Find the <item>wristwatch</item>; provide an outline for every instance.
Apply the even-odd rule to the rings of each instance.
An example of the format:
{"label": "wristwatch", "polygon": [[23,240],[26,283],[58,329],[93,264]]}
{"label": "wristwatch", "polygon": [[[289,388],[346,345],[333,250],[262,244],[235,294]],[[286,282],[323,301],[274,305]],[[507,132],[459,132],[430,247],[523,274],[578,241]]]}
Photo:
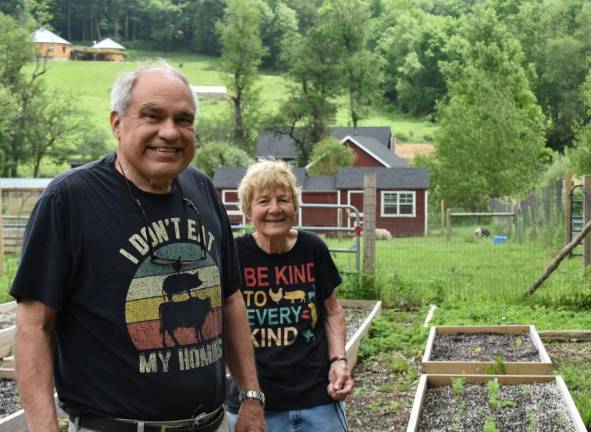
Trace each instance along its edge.
{"label": "wristwatch", "polygon": [[264,394],[260,391],[252,390],[246,390],[248,391],[243,391],[239,393],[238,398],[238,400],[240,404],[247,399],[255,399],[259,401],[264,408],[265,404],[265,398]]}

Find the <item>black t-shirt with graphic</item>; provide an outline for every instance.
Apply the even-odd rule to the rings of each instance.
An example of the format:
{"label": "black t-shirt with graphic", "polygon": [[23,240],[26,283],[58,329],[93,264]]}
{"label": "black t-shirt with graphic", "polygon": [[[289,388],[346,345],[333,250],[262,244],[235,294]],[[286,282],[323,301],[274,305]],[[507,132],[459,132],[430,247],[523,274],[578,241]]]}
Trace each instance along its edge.
{"label": "black t-shirt with graphic", "polygon": [[[55,357],[55,383],[62,407],[71,415],[88,415],[155,420],[183,419],[217,407],[225,398],[224,378],[225,368],[222,338],[222,299],[233,293],[240,285],[235,246],[225,212],[209,179],[195,168],[187,168],[177,178],[170,193],[162,194],[147,193],[130,184],[132,193],[140,202],[147,216],[148,229],[123,177],[114,167],[115,154],[111,154],[101,160],[67,172],[54,179],[44,192],[33,211],[24,239],[21,263],[10,293],[18,299],[31,298],[57,309]],[[156,264],[150,260],[149,240],[158,256],[171,259],[196,260],[176,268],[171,264]],[[207,251],[203,261],[198,239],[202,232]],[[198,209],[200,216],[181,199],[182,195],[192,201]],[[199,229],[199,218],[204,230]]]}
{"label": "black t-shirt with graphic", "polygon": [[[251,234],[236,239],[242,278],[241,290],[247,307],[252,341],[254,346],[258,376],[261,388],[267,398],[266,410],[303,409],[331,402],[332,398],[327,394],[328,376],[328,345],[324,322],[325,316],[324,302],[342,281],[325,243],[318,236],[300,230],[294,247],[285,254],[268,254],[259,248]],[[230,382],[231,394],[227,402],[233,412],[237,409],[237,393],[234,383]]]}

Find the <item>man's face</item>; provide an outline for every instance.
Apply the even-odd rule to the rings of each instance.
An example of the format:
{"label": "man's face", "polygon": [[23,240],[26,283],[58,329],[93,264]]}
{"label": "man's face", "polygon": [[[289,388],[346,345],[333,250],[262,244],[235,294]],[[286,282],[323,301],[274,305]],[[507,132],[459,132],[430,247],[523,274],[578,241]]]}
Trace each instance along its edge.
{"label": "man's face", "polygon": [[123,117],[113,110],[111,114],[111,125],[113,133],[118,141],[117,156],[128,178],[141,189],[151,192],[169,192],[172,181],[192,160],[195,150],[194,124],[195,112],[191,95],[185,84],[169,71],[156,70],[143,72],[136,81],[131,93],[131,99]]}

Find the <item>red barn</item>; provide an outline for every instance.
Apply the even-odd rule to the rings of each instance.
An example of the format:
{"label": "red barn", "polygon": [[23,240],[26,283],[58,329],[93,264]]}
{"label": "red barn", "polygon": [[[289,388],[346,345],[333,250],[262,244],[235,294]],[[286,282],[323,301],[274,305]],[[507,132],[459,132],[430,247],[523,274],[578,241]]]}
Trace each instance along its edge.
{"label": "red barn", "polygon": [[[303,168],[294,168],[298,185],[302,188],[301,199],[302,204],[350,204],[363,213],[363,174],[375,173],[377,182],[376,217],[376,227],[386,229],[394,236],[421,236],[427,233],[427,212],[429,177],[427,168],[397,168],[351,167],[340,169],[336,176],[305,176]],[[237,207],[237,190],[239,183],[245,172],[245,168],[235,168],[221,167],[216,170],[213,179],[214,184],[220,196],[226,205],[232,224],[243,224],[247,222]],[[298,214],[298,226],[322,226],[326,227],[347,226],[352,227],[355,221],[353,214],[344,210],[316,208],[302,208]],[[339,212],[341,219],[339,223]]]}

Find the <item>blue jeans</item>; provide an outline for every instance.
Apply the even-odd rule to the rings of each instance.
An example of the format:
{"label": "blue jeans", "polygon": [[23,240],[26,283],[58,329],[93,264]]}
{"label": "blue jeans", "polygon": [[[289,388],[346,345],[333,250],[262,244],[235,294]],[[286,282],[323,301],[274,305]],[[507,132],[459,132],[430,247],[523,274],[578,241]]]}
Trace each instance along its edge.
{"label": "blue jeans", "polygon": [[[267,432],[346,432],[348,427],[344,410],[344,405],[341,401],[298,410],[268,411],[265,412],[265,420]],[[234,431],[237,415],[227,412],[229,418],[232,425]]]}

